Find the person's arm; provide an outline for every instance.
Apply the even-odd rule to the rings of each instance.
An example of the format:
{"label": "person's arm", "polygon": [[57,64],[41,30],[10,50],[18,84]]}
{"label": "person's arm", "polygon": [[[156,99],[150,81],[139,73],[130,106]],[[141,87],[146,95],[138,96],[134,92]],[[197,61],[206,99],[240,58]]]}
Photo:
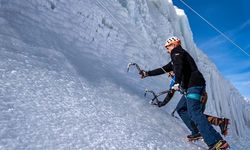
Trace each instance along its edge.
{"label": "person's arm", "polygon": [[173,69],[171,62],[169,62],[169,63],[161,68],[158,68],[154,70],[146,72],[148,73],[148,76],[155,76],[159,75],[172,71]]}
{"label": "person's arm", "polygon": [[158,107],[160,107],[164,106],[170,101],[173,96],[175,91],[174,90],[170,90],[163,101],[162,102],[158,102]]}

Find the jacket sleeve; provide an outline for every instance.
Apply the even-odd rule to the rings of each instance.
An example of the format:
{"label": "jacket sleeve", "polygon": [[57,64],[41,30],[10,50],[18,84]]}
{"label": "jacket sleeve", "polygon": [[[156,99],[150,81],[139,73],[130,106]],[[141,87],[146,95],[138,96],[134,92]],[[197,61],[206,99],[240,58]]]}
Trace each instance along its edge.
{"label": "jacket sleeve", "polygon": [[154,70],[150,71],[148,71],[148,76],[154,76],[163,74],[167,72],[169,72],[173,70],[173,67],[170,61],[169,63],[161,68],[158,68]]}
{"label": "jacket sleeve", "polygon": [[184,59],[183,53],[176,53],[172,56],[173,64],[173,68],[175,75],[175,83],[177,83],[181,84],[182,77],[183,63],[183,57]]}
{"label": "jacket sleeve", "polygon": [[170,101],[173,96],[175,91],[174,90],[170,90],[167,94],[167,95],[163,101],[158,103],[158,107],[160,107],[164,106]]}

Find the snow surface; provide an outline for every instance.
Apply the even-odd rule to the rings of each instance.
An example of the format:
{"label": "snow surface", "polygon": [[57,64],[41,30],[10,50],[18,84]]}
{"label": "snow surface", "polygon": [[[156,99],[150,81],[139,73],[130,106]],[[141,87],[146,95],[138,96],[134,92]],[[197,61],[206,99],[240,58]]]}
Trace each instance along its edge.
{"label": "snow surface", "polygon": [[169,88],[166,76],[162,76],[140,80],[135,69],[126,74],[127,64],[132,61],[141,65],[145,70],[152,69],[166,64],[170,59],[163,48],[163,44],[166,38],[173,34],[181,38],[183,47],[187,49],[197,62],[207,81],[207,88],[209,99],[206,113],[223,117],[231,118],[230,135],[227,139],[231,145],[232,149],[250,149],[248,139],[250,124],[250,106],[233,86],[220,75],[215,66],[193,43],[192,34],[187,18],[183,11],[174,7],[171,0],[77,0],[0,0],[0,7],[0,112],[0,149],[83,149],[185,149],[206,149],[204,142],[192,143],[187,142],[185,138],[189,132],[181,121],[170,116],[169,114],[175,106],[180,95],[175,95],[169,105],[160,109],[148,104],[148,99],[143,97],[143,90],[147,88],[159,91]]}

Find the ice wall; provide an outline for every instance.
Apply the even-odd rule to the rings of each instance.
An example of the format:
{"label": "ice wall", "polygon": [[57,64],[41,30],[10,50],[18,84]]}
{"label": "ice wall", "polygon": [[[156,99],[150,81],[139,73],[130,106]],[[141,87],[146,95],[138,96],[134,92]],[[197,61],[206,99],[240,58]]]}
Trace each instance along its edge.
{"label": "ice wall", "polygon": [[[140,80],[135,69],[128,74],[126,71],[127,63],[133,61],[141,65],[145,70],[152,69],[166,64],[170,59],[163,46],[165,39],[173,34],[182,39],[183,47],[187,49],[195,59],[207,80],[207,89],[209,96],[207,113],[230,118],[232,122],[230,128],[230,136],[239,135],[243,137],[249,134],[249,106],[231,84],[220,75],[215,66],[193,43],[192,34],[186,15],[180,10],[176,10],[171,1],[161,0],[76,0],[0,0],[0,32],[1,76],[0,93],[3,100],[1,104],[2,109],[1,128],[1,144],[6,146],[29,148],[38,148],[45,145],[49,149],[78,148],[86,145],[90,148],[106,148],[112,146],[115,150],[123,140],[123,146],[128,145],[127,149],[138,149],[147,147],[148,149],[174,147],[181,149],[188,147],[195,149],[197,147],[188,145],[182,139],[180,146],[176,145],[183,133],[188,134],[187,130],[180,127],[183,123],[175,121],[161,111],[150,107],[142,96],[144,88],[149,88],[158,91],[168,88],[168,81],[165,75],[158,77]],[[171,111],[180,96],[176,95],[173,101],[165,108],[167,112]],[[179,124],[177,134],[174,129]],[[118,136],[119,140],[112,144]],[[121,134],[114,134],[121,130]],[[112,129],[112,134],[107,133]],[[69,145],[64,144],[68,141]]]}

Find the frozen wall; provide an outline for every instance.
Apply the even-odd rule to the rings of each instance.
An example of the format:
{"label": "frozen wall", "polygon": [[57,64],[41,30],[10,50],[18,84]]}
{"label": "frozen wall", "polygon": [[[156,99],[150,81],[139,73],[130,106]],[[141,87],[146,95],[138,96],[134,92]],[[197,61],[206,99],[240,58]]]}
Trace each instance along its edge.
{"label": "frozen wall", "polygon": [[232,122],[230,128],[230,136],[239,135],[243,137],[247,135],[249,126],[249,106],[231,84],[223,79],[212,62],[197,48],[193,42],[191,30],[184,12],[175,8],[171,1],[161,0],[64,0],[0,0],[0,74],[1,118],[0,147],[4,149],[15,149],[19,148],[28,149],[67,149],[71,148],[78,149],[82,148],[91,149],[166,149],[170,147],[176,149],[197,149],[196,145],[188,144],[183,138],[189,133],[182,123],[170,117],[166,112],[171,112],[181,95],[176,95],[171,103],[162,110],[148,105],[147,101],[142,95],[145,88],[153,89],[159,91],[168,88],[168,81],[165,75],[158,77],[141,80],[135,70],[125,73],[128,62],[137,62],[146,70],[161,66],[167,63],[170,59],[163,46],[165,39],[172,34],[176,35],[182,39],[183,47],[189,51],[198,63],[200,69],[206,78],[209,97],[207,113],[230,118]]}

